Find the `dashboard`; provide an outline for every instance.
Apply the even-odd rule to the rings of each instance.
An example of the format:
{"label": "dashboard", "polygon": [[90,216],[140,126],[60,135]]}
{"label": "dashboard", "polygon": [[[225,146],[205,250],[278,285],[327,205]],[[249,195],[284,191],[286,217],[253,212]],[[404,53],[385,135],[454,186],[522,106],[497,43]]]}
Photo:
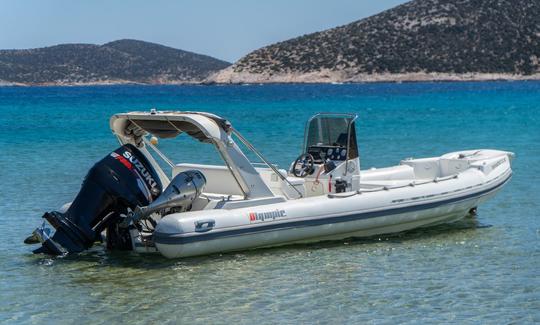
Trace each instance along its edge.
{"label": "dashboard", "polygon": [[323,163],[327,159],[338,161],[343,161],[347,159],[347,149],[342,146],[310,146],[308,149],[308,153],[312,155],[314,159],[317,164]]}

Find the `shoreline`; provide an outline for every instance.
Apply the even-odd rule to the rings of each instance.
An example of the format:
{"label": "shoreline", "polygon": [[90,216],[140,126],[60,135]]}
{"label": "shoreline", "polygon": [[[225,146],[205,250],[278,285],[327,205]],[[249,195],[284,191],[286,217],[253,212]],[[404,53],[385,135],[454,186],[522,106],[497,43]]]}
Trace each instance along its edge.
{"label": "shoreline", "polygon": [[458,82],[523,81],[540,81],[540,73],[529,75],[522,75],[495,73],[473,73],[461,74],[439,73],[414,73],[392,74],[365,74],[351,75],[341,72],[327,71],[305,74],[273,74],[275,75],[230,72],[226,69],[202,81],[177,81],[148,83],[120,80],[114,80],[98,82],[63,82],[29,83],[11,82],[0,80],[0,87],[76,87],[132,85],[145,86],[157,86],[205,85],[203,86],[220,85],[273,84],[352,84],[375,83],[410,83],[433,82]]}
{"label": "shoreline", "polygon": [[360,73],[344,70],[340,71],[324,70],[307,73],[265,73],[235,72],[231,66],[209,77],[206,81],[210,83],[222,84],[267,83],[365,83],[384,82],[392,83],[409,82],[455,82],[478,81],[511,81],[534,80],[540,80],[540,72],[529,75],[521,75],[506,73],[479,73],[475,72],[458,74],[454,73],[425,72],[403,73],[382,73],[376,74]]}
{"label": "shoreline", "polygon": [[145,85],[149,86],[164,85],[194,85],[201,84],[203,81],[177,81],[165,82],[145,83],[133,81],[119,80],[115,80],[95,82],[96,81],[88,82],[57,82],[35,83],[30,83],[12,82],[0,80],[0,87],[74,87],[97,86],[107,86],[130,85]]}

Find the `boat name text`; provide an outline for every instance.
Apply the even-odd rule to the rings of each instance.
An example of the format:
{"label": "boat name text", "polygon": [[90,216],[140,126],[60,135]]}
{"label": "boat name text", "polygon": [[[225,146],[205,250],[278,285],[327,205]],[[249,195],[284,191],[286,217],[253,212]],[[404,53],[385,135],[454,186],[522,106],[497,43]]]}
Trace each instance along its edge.
{"label": "boat name text", "polygon": [[249,214],[249,218],[250,222],[263,221],[274,220],[278,218],[286,217],[287,215],[285,210],[280,210],[278,209],[274,211],[264,212],[250,212]]}

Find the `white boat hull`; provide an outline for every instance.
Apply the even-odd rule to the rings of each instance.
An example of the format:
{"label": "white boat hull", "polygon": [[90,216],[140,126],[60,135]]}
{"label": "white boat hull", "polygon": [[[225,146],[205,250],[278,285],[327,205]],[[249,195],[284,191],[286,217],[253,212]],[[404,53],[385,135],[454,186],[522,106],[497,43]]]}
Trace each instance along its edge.
{"label": "white boat hull", "polygon": [[[511,177],[509,158],[504,153],[505,160],[500,159],[491,163],[494,168],[475,167],[462,172],[456,177],[443,181],[434,181],[421,185],[409,186],[369,192],[352,193],[339,196],[324,196],[287,201],[274,204],[227,210],[211,210],[190,212],[165,216],[159,223],[154,234],[154,241],[158,251],[167,258],[175,258],[290,244],[343,239],[353,237],[366,237],[400,232],[416,228],[454,221],[464,217],[474,208],[497,193]],[[213,227],[196,230],[196,224],[211,220]]]}

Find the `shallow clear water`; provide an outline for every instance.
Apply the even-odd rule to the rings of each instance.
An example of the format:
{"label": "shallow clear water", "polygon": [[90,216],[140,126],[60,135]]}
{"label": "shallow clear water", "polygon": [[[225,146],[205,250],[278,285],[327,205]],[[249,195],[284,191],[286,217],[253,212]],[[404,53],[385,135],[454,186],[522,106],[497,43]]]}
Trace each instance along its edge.
{"label": "shallow clear water", "polygon": [[[0,87],[0,267],[0,323],[104,323],[124,321],[132,323],[164,322],[219,323],[372,323],[379,324],[410,323],[540,323],[540,82],[429,83],[407,84],[222,86],[139,86],[22,88]],[[357,130],[363,168],[396,164],[401,158],[429,156],[462,149],[495,148],[517,152],[513,179],[495,198],[480,207],[478,216],[452,224],[386,237],[277,248],[177,260],[104,251],[101,246],[79,256],[61,259],[33,255],[22,241],[39,224],[44,211],[55,209],[75,196],[87,169],[118,145],[108,129],[108,119],[113,113],[151,107],[210,111],[226,117],[271,160],[284,167],[300,153],[304,123],[313,113],[321,111],[352,111],[361,115]],[[186,139],[186,149],[173,154],[177,161],[213,162],[212,149]],[[162,148],[170,153],[174,146],[162,142]]]}

